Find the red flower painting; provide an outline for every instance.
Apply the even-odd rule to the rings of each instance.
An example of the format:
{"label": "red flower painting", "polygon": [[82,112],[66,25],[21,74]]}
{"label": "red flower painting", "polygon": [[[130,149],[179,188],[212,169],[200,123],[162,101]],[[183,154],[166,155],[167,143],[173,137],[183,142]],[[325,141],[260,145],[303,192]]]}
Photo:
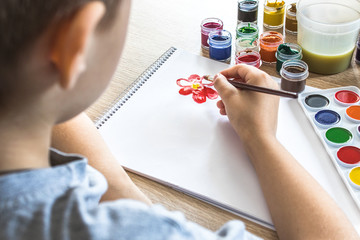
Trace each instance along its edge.
{"label": "red flower painting", "polygon": [[179,92],[182,95],[188,95],[192,94],[194,101],[200,104],[206,102],[206,98],[213,99],[217,99],[218,95],[217,91],[209,87],[213,86],[212,82],[207,83],[203,83],[204,79],[206,81],[203,77],[198,76],[200,75],[193,74],[188,78],[181,78],[176,81],[177,85],[181,87],[182,87]]}

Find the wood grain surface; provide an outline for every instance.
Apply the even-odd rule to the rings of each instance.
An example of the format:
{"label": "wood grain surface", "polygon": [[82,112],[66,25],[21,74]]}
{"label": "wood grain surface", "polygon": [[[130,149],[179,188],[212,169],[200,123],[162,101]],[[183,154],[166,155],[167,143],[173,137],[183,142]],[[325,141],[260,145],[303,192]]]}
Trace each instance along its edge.
{"label": "wood grain surface", "polygon": [[[200,24],[203,19],[209,17],[217,17],[223,20],[225,28],[234,34],[237,22],[237,0],[157,0],[153,1],[145,0],[133,0],[129,27],[127,37],[127,42],[118,68],[109,87],[103,96],[91,107],[87,111],[88,115],[94,120],[110,107],[118,96],[149,66],[168,49],[172,46],[184,49],[192,53],[207,56],[208,52],[203,52],[200,45]],[[161,204],[170,210],[182,211],[188,219],[212,230],[216,230],[229,220],[238,219],[244,221],[248,230],[265,239],[278,239],[276,232],[223,210],[178,192],[135,174],[129,173],[130,177],[145,194],[155,203]],[[320,88],[327,88],[351,85],[360,86],[360,68],[353,60],[350,67],[344,72],[333,75],[320,75],[311,73],[307,81],[308,85]],[[274,76],[278,76],[274,64],[262,64],[261,69]],[[262,27],[263,9],[261,0],[258,19],[261,32],[267,30]],[[296,35],[285,34],[285,42],[296,42]],[[280,32],[284,33],[283,27]]]}

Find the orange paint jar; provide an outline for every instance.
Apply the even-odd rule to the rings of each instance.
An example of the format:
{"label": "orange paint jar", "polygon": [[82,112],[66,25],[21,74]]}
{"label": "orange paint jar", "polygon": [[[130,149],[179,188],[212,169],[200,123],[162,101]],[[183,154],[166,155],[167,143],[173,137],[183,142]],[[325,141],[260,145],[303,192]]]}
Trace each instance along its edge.
{"label": "orange paint jar", "polygon": [[269,32],[264,32],[260,37],[260,53],[262,61],[269,63],[272,63],[277,61],[275,54],[276,54],[278,46],[284,42],[283,37],[283,35],[277,32],[273,31],[267,31]]}

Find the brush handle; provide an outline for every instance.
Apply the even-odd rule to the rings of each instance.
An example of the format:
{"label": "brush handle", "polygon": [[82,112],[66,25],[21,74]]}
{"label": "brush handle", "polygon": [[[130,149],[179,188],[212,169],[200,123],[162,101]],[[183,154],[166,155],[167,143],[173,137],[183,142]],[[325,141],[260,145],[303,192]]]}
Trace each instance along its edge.
{"label": "brush handle", "polygon": [[234,86],[241,89],[259,92],[269,94],[275,95],[283,97],[296,98],[298,98],[298,94],[281,90],[272,89],[258,86],[254,85],[247,84],[242,82],[238,82],[233,80],[229,80],[229,84],[230,83]]}
{"label": "brush handle", "polygon": [[[243,82],[235,81],[234,78],[229,78],[231,79],[227,79],[229,83],[236,87],[236,88],[253,91],[264,93],[268,94],[275,95],[283,97],[294,98],[298,98],[298,93],[289,92],[287,91],[279,90],[268,88],[258,86],[249,84]],[[204,79],[214,82],[214,76],[206,75],[205,74]]]}

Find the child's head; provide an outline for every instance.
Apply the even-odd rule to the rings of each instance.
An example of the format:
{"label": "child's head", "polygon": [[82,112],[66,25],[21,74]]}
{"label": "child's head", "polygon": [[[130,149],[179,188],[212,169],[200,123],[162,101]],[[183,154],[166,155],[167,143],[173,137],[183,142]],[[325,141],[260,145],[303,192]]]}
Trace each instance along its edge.
{"label": "child's head", "polygon": [[0,28],[2,32],[0,39],[0,116],[8,116],[21,114],[25,115],[33,113],[40,114],[57,122],[65,120],[75,115],[86,108],[97,98],[107,85],[115,69],[123,47],[128,19],[130,0],[53,0],[49,1],[39,0],[3,0],[0,4]]}

